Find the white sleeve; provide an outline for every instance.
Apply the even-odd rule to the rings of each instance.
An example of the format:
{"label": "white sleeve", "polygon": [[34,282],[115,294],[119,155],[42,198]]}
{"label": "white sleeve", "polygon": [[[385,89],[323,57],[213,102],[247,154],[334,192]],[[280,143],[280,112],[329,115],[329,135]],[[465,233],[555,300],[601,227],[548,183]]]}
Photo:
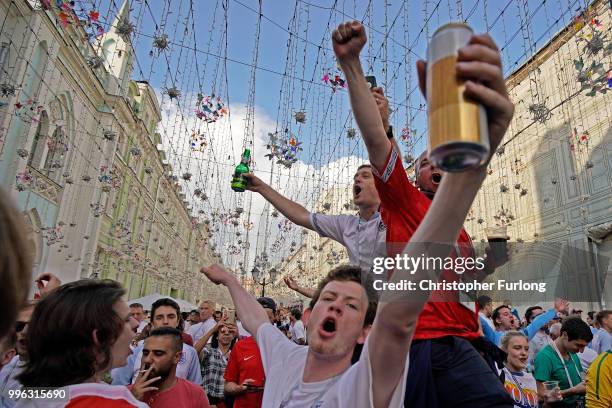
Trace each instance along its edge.
{"label": "white sleeve", "polygon": [[303,322],[300,320],[299,322],[298,320],[294,326],[294,331],[295,339],[293,340],[305,339],[305,332]]}
{"label": "white sleeve", "polygon": [[[339,381],[338,386],[334,388],[334,392],[329,395],[325,402],[330,406],[364,408],[370,408],[374,406],[373,399],[373,384],[374,382],[369,354],[368,342],[366,341],[359,361],[351,367]],[[405,388],[408,369],[408,354],[403,373],[395,388],[389,404],[389,408],[400,408],[404,406]]]}
{"label": "white sleeve", "polygon": [[348,217],[340,215],[326,215],[318,213],[310,213],[310,221],[316,232],[323,237],[328,237],[344,245],[343,232],[346,226]]}
{"label": "white sleeve", "polygon": [[200,361],[198,357],[197,351],[192,347],[188,345],[184,344],[183,351],[185,353],[185,357],[189,363],[189,366],[187,376],[187,380],[195,384],[200,385],[202,382],[201,370]]}
{"label": "white sleeve", "polygon": [[278,329],[270,323],[263,323],[257,330],[257,334],[256,341],[260,352],[265,374],[267,376],[274,363],[283,363],[288,356],[297,349],[303,348],[290,340]]}
{"label": "white sleeve", "polygon": [[200,328],[202,323],[197,323],[199,324],[191,325],[186,331],[186,333],[192,336],[192,339],[193,337],[195,342],[196,341],[194,337],[194,336],[198,329],[199,328]]}

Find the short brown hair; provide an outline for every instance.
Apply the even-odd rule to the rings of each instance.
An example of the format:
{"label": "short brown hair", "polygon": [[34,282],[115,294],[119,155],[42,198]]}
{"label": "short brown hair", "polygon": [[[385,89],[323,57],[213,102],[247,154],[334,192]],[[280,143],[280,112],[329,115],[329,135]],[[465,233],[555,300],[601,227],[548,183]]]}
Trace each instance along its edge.
{"label": "short brown hair", "polygon": [[[117,281],[105,280],[91,280],[87,279],[67,283],[52,291],[37,304],[34,310],[27,334],[28,361],[18,379],[25,387],[60,387],[84,382],[94,376],[98,371],[108,368],[112,361],[111,349],[123,329],[125,322],[114,310],[114,305],[126,292]],[[97,345],[91,334],[96,331]]]}
{"label": "short brown hair", "polygon": [[612,310],[603,310],[599,312],[598,312],[596,316],[596,320],[599,325],[603,325],[603,320],[606,319],[608,315],[612,314]]}
{"label": "short brown hair", "polygon": [[348,265],[341,265],[329,271],[325,278],[320,281],[316,289],[310,304],[311,309],[317,302],[321,293],[327,284],[333,281],[355,282],[361,285],[366,292],[368,300],[368,307],[364,322],[364,327],[373,323],[376,313],[378,301],[378,293],[374,290],[371,276],[368,272],[364,271],[358,266],[346,264]]}
{"label": "short brown hair", "polygon": [[357,170],[357,172],[363,168],[370,168],[371,170],[372,166],[372,165],[368,163],[365,163],[361,165],[357,168],[356,172]]}
{"label": "short brown hair", "polygon": [[0,320],[0,339],[8,334],[14,327],[17,315],[26,300],[32,278],[32,253],[27,241],[25,225],[22,214],[11,203],[8,196],[0,189],[0,283],[0,294],[2,314]]}

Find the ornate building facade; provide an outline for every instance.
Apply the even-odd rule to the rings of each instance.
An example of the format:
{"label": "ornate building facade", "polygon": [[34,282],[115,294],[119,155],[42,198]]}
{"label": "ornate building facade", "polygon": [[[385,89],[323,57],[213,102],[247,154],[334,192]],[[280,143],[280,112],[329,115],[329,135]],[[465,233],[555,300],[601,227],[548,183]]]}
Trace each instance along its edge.
{"label": "ornate building facade", "polygon": [[[534,276],[541,276],[555,287],[560,282],[566,287],[580,286],[591,295],[574,300],[574,307],[597,311],[612,304],[612,73],[612,13],[608,1],[594,1],[587,12],[577,17],[540,50],[528,50],[534,55],[524,64],[515,68],[506,81],[516,112],[502,146],[494,156],[488,170],[489,174],[473,205],[465,225],[474,242],[486,242],[485,228],[505,224],[512,241],[522,243],[543,242],[553,246],[573,248],[582,251],[571,272],[563,274],[534,268]],[[308,231],[301,247],[279,267],[283,274],[295,277],[302,286],[312,287],[337,261],[346,262],[346,253],[339,244]],[[316,208],[325,212],[324,204],[332,204],[327,213],[336,214],[346,211],[345,203],[350,202],[350,188],[345,191],[329,190],[319,200]],[[279,280],[274,288],[280,298],[289,300],[299,298]],[[548,291],[537,302],[551,302],[555,293]]]}
{"label": "ornate building facade", "polygon": [[55,9],[45,9],[39,0],[2,1],[0,5],[0,18],[5,22],[0,34],[0,185],[11,194],[26,217],[35,254],[35,274],[45,271],[56,273],[64,282],[88,277],[116,279],[126,286],[129,299],[156,292],[195,302],[205,297],[220,301],[223,294],[200,278],[199,267],[218,260],[208,246],[209,232],[205,225],[196,221],[163,152],[158,148],[162,137],[155,131],[161,115],[156,93],[148,83],[131,80],[134,61],[130,40],[128,0],[124,2],[108,32],[89,33],[95,24],[76,24],[80,17],[70,13],[62,15]]}

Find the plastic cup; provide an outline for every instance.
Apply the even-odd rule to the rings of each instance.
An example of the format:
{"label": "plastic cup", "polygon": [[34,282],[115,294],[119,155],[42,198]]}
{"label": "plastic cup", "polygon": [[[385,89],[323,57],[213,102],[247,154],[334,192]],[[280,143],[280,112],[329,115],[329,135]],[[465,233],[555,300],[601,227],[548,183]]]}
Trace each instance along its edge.
{"label": "plastic cup", "polygon": [[560,393],[559,382],[557,381],[545,381],[543,384],[545,389],[545,393],[548,398],[549,401],[552,401],[559,400]]}

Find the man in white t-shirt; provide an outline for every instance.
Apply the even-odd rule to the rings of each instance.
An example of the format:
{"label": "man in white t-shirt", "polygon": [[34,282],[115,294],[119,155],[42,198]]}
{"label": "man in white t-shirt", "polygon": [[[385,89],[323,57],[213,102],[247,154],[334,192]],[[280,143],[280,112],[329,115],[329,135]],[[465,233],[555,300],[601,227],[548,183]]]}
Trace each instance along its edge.
{"label": "man in white t-shirt", "polygon": [[129,305],[130,311],[130,315],[138,322],[138,326],[136,332],[139,333],[147,326],[148,322],[146,319],[146,314],[145,314],[143,305],[139,303],[133,303]]}
{"label": "man in white t-shirt", "polygon": [[[201,338],[213,328],[217,323],[213,317],[215,309],[215,305],[212,301],[208,300],[204,300],[200,303],[199,310],[201,322],[193,325],[186,332],[191,335],[193,339],[193,343],[196,344],[200,338]],[[212,338],[211,336],[208,343],[210,343]]]}
{"label": "man in white t-shirt", "polygon": [[[359,166],[353,178],[353,203],[358,209],[358,215],[329,215],[318,213],[311,213],[301,205],[283,196],[253,174],[244,174],[248,181],[247,189],[259,193],[290,221],[300,226],[317,232],[320,236],[330,238],[340,243],[346,248],[350,263],[368,271],[372,268],[373,258],[386,256],[386,227],[379,213],[380,200],[374,182],[374,177],[370,165],[365,164]],[[315,289],[307,288],[299,288],[295,285],[290,287],[307,297],[312,297]]]}
{"label": "man in white t-shirt", "polygon": [[296,308],[292,308],[290,312],[290,322],[289,331],[291,340],[297,344],[302,345],[306,345],[306,337],[305,332],[304,325],[301,319],[302,314],[300,310]]}
{"label": "man in white t-shirt", "polygon": [[[373,290],[373,274],[363,270],[358,266],[345,265],[332,269],[319,285],[312,299],[312,310],[308,324],[308,347],[298,346],[271,324],[265,311],[232,274],[219,265],[202,268],[202,272],[214,283],[226,286],[245,328],[254,335],[261,353],[266,379],[262,406],[273,408],[338,407],[399,407],[403,405],[410,346],[418,317],[430,295],[429,290],[399,291],[385,292],[371,328],[369,328],[367,315],[374,313],[377,297]],[[450,253],[473,201],[486,175],[486,168],[473,171],[447,174],[442,181],[427,213],[412,237],[411,244],[406,246],[402,255],[408,257],[445,257]],[[440,271],[418,269],[410,270],[398,268],[394,271],[390,283],[398,286],[411,284],[438,278]],[[365,344],[359,360],[351,366],[353,351],[358,344]],[[340,43],[345,35],[350,35],[343,24],[343,29],[334,32],[334,39]],[[496,147],[500,140],[492,139],[492,148]],[[439,245],[421,243],[449,243]]]}

